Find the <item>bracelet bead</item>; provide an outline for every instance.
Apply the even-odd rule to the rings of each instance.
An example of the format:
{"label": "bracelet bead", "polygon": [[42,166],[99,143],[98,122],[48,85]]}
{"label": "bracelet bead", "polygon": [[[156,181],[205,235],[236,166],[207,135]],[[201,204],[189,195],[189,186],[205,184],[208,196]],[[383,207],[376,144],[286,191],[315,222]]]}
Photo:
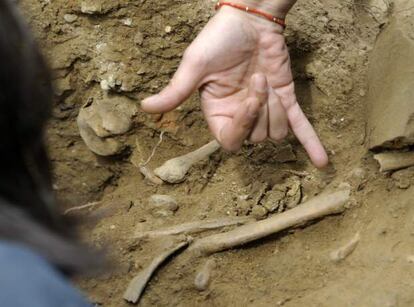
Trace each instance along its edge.
{"label": "bracelet bead", "polygon": [[230,2],[220,1],[215,5],[215,9],[218,10],[222,7],[224,6],[228,6],[244,11],[248,13],[254,14],[264,18],[272,22],[281,25],[285,29],[286,25],[285,19],[277,17],[267,13],[254,8],[250,8],[250,7],[237,4]]}

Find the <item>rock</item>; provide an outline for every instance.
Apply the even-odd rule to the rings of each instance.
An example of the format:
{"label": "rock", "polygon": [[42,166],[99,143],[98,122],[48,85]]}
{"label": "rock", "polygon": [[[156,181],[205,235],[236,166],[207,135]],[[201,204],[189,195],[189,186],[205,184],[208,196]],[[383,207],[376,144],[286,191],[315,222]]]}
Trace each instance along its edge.
{"label": "rock", "polygon": [[89,126],[85,117],[81,111],[77,119],[77,123],[80,133],[80,135],[87,146],[91,151],[98,155],[103,156],[109,156],[114,155],[119,153],[123,150],[123,146],[115,140],[110,138],[105,138],[105,139],[98,137],[94,131]]}
{"label": "rock", "polygon": [[369,82],[368,105],[368,145],[370,149],[385,148],[399,148],[414,144],[414,104],[412,100],[414,96],[414,39],[412,35],[414,31],[414,25],[412,22],[412,13],[407,13],[406,15],[397,17],[391,20],[389,24],[384,31],[380,34],[378,38],[370,59],[371,63],[368,74]]}
{"label": "rock", "polygon": [[96,1],[83,1],[81,4],[81,12],[85,14],[101,14],[103,11],[102,5],[100,3],[96,3]]}
{"label": "rock", "polygon": [[78,18],[78,16],[74,14],[65,14],[64,16],[64,20],[68,23],[72,23],[76,21]]}
{"label": "rock", "polygon": [[144,35],[140,32],[138,31],[135,35],[133,40],[136,45],[142,46],[142,45],[144,41]]}
{"label": "rock", "polygon": [[262,219],[266,218],[268,211],[265,207],[258,205],[252,207],[251,215],[255,218],[259,220]]}
{"label": "rock", "polygon": [[237,203],[236,209],[237,215],[242,216],[246,216],[251,212],[252,206],[251,202],[247,200],[239,200]]}
{"label": "rock", "polygon": [[407,189],[413,184],[414,180],[414,167],[409,167],[411,168],[404,169],[393,173],[391,177],[395,182],[396,186],[401,189]]}
{"label": "rock", "polygon": [[70,83],[70,75],[69,75],[64,78],[59,78],[61,79],[54,80],[53,84],[54,88],[54,92],[56,96],[60,97],[67,93],[67,92],[71,92],[73,89]]}
{"label": "rock", "polygon": [[133,22],[131,18],[128,18],[124,19],[121,21],[123,25],[130,27],[132,26]]}
{"label": "rock", "polygon": [[98,15],[105,14],[118,8],[119,7],[119,3],[118,1],[110,0],[83,0],[80,5],[80,11],[84,14],[94,15]]}
{"label": "rock", "polygon": [[90,150],[99,155],[104,156],[110,156],[118,153],[123,149],[123,145],[119,144],[116,140],[110,137],[123,134],[129,131],[132,126],[132,118],[136,115],[138,108],[134,102],[125,97],[112,96],[97,100],[82,107],[79,113],[77,121],[81,136],[84,141]]}
{"label": "rock", "polygon": [[152,195],[149,199],[148,203],[149,205],[149,209],[154,216],[157,217],[163,217],[172,216],[179,208],[177,201],[172,197],[167,195]]}
{"label": "rock", "polygon": [[214,259],[210,259],[206,261],[206,262],[202,267],[197,273],[194,282],[195,288],[200,291],[204,291],[207,290],[210,283],[212,272],[216,265]]}
{"label": "rock", "polygon": [[414,255],[410,255],[406,257],[407,262],[411,264],[413,264],[414,262]]}

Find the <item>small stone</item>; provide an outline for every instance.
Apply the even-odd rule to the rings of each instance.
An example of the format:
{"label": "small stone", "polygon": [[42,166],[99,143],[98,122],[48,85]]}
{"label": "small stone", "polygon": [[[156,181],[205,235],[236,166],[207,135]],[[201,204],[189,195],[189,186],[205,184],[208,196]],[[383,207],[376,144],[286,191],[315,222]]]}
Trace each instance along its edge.
{"label": "small stone", "polygon": [[123,25],[130,27],[132,26],[133,22],[131,18],[125,18],[127,19],[123,19],[122,22]]}
{"label": "small stone", "polygon": [[140,46],[142,45],[144,40],[144,36],[141,32],[137,32],[134,37],[134,42],[136,45],[140,45]]}
{"label": "small stone", "polygon": [[257,205],[253,207],[251,213],[252,216],[259,220],[262,219],[266,218],[266,217],[268,213],[267,209],[262,206]]}
{"label": "small stone", "polygon": [[172,31],[172,27],[170,26],[166,26],[165,28],[165,32],[168,33],[170,33]]}
{"label": "small stone", "polygon": [[64,16],[64,20],[68,23],[72,23],[76,21],[78,18],[78,16],[74,14],[65,14]]}
{"label": "small stone", "polygon": [[413,179],[414,177],[414,167],[410,167],[410,168],[398,171],[392,174],[392,176],[391,176],[394,181],[396,186],[400,189],[407,189],[411,186],[414,181]]}
{"label": "small stone", "polygon": [[249,199],[249,195],[239,195],[238,198],[239,200],[244,201]]}
{"label": "small stone", "polygon": [[196,275],[194,283],[196,289],[200,291],[204,291],[207,290],[210,283],[212,271],[215,267],[216,266],[215,261],[211,259],[206,262],[201,269]]}
{"label": "small stone", "polygon": [[249,201],[245,200],[240,200],[242,201],[238,201],[236,208],[238,215],[245,216],[247,216],[251,211],[252,204]]}
{"label": "small stone", "polygon": [[107,80],[102,80],[100,83],[101,89],[105,91],[109,91],[110,89],[110,88],[109,84]]}
{"label": "small stone", "polygon": [[116,229],[116,226],[115,225],[111,225],[110,228],[112,230]]}
{"label": "small stone", "polygon": [[149,207],[152,213],[155,217],[164,217],[171,216],[177,211],[179,207],[177,202],[173,197],[166,195],[152,195],[149,199]]}
{"label": "small stone", "polygon": [[99,14],[103,13],[103,10],[101,4],[96,3],[93,1],[91,2],[87,1],[83,1],[81,4],[81,12],[85,14]]}

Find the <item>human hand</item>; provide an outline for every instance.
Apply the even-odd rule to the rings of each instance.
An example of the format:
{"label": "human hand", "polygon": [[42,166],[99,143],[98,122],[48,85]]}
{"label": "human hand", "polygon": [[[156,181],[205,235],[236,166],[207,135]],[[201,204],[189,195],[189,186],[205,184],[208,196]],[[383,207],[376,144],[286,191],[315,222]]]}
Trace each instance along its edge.
{"label": "human hand", "polygon": [[278,141],[286,137],[289,127],[303,145],[316,167],[324,167],[328,162],[328,157],[316,133],[301,109],[296,99],[288,52],[282,32],[282,27],[263,19],[229,7],[223,7],[210,21],[186,51],[179,68],[168,86],[160,93],[141,102],[143,110],[150,113],[163,113],[172,110],[181,104],[196,90],[200,89],[202,109],[210,129],[223,148],[230,151],[237,151],[246,139],[257,144],[269,138]]}

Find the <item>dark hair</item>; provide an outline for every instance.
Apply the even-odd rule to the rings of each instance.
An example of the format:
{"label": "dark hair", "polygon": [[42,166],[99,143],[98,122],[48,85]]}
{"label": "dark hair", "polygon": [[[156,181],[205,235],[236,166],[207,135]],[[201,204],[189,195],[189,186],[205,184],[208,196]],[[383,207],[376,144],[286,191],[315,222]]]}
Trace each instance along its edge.
{"label": "dark hair", "polygon": [[96,258],[75,240],[68,220],[60,214],[52,191],[50,165],[44,141],[44,132],[46,123],[51,113],[53,98],[50,74],[40,53],[33,39],[18,13],[14,4],[7,0],[0,0],[0,171],[0,240],[6,240],[24,244],[44,256],[63,272],[70,274],[82,271],[96,263]]}

